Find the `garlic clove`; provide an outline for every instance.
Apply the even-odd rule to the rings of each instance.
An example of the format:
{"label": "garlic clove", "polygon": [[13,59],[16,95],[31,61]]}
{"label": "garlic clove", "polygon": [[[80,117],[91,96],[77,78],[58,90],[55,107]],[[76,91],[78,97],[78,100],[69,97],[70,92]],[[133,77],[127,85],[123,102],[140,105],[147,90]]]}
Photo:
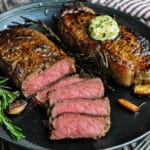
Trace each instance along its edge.
{"label": "garlic clove", "polygon": [[27,101],[23,100],[19,100],[17,101],[16,101],[10,104],[8,108],[6,109],[6,113],[11,115],[15,115],[19,114],[25,109],[27,105]]}

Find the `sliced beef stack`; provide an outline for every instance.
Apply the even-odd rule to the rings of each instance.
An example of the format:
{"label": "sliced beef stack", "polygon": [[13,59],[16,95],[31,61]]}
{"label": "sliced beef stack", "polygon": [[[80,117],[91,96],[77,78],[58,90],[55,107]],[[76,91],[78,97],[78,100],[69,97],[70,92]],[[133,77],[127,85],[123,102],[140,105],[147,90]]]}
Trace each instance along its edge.
{"label": "sliced beef stack", "polygon": [[48,93],[49,108],[48,109],[49,122],[49,126],[51,130],[50,139],[54,140],[58,140],[66,138],[92,138],[96,139],[101,137],[105,135],[108,131],[110,127],[110,107],[109,100],[107,97],[103,97],[104,95],[104,87],[102,82],[100,78],[95,78],[91,79],[84,79],[81,81],[67,85],[63,87],[58,88]]}

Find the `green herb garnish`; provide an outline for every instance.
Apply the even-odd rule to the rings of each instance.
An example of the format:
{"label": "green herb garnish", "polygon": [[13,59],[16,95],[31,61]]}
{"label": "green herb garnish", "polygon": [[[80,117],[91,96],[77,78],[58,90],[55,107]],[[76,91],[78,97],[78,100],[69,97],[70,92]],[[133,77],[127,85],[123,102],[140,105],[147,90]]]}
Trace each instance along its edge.
{"label": "green herb garnish", "polygon": [[8,107],[11,102],[17,98],[17,95],[13,92],[9,90],[12,88],[5,86],[7,85],[5,85],[9,78],[4,77],[0,77],[0,124],[3,125],[4,125],[8,132],[10,134],[13,139],[14,140],[18,140],[22,138],[26,138],[25,137],[21,131],[22,131],[22,129],[14,125],[12,121],[6,116],[4,112],[7,107]]}

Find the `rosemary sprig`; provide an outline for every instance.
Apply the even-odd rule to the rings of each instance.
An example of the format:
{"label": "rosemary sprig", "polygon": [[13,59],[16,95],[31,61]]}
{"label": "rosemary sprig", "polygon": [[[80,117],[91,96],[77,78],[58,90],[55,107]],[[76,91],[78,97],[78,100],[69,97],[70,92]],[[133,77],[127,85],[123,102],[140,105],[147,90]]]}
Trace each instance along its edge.
{"label": "rosemary sprig", "polygon": [[0,77],[0,87],[1,85],[5,85],[5,84],[9,79],[10,78],[4,77]]}
{"label": "rosemary sprig", "polygon": [[0,124],[3,125],[4,125],[8,132],[14,140],[18,140],[22,138],[26,138],[25,137],[21,131],[22,131],[22,129],[14,125],[10,119],[6,116],[4,112],[7,107],[8,107],[11,102],[17,98],[17,95],[13,92],[7,89],[11,89],[5,85],[9,78],[1,77],[0,78]]}

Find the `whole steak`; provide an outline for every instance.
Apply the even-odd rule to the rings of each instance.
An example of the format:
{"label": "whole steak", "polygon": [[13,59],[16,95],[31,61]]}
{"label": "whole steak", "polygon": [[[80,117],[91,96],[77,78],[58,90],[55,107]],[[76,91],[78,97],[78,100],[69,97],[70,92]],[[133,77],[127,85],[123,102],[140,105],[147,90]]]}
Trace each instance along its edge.
{"label": "whole steak", "polygon": [[79,3],[68,3],[63,6],[60,12],[60,15],[58,19],[58,26],[59,34],[63,41],[69,46],[75,49],[74,53],[83,53],[88,55],[92,55],[96,57],[97,52],[99,52],[104,55],[105,55],[108,61],[108,68],[112,77],[119,83],[125,86],[130,86],[134,84],[150,83],[150,45],[149,41],[131,31],[129,28],[122,24],[119,24],[120,30],[120,36],[116,39],[112,40],[108,40],[100,42],[93,39],[89,36],[88,29],[89,21],[93,18],[98,15],[92,9],[88,8],[83,5]]}

